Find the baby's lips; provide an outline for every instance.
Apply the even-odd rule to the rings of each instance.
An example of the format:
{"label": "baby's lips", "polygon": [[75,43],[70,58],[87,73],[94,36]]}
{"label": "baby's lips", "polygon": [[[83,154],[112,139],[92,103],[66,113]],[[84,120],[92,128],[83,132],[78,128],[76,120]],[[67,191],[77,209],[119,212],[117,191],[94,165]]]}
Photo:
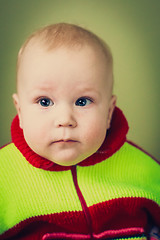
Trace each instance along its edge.
{"label": "baby's lips", "polygon": [[62,142],[66,143],[65,142],[67,143],[72,142],[70,143],[75,142],[79,142],[77,140],[71,139],[59,139],[61,140],[57,140],[52,143],[62,143],[60,142],[64,143]]}

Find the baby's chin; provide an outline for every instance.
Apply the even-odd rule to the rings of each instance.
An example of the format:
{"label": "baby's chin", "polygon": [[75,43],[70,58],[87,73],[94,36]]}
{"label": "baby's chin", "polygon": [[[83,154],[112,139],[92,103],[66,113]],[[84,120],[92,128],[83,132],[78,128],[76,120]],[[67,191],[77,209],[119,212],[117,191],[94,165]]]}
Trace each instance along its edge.
{"label": "baby's chin", "polygon": [[70,160],[66,159],[47,159],[54,163],[61,166],[66,167],[73,166],[81,162],[82,161],[84,160],[80,160],[72,159],[74,160],[68,159]]}
{"label": "baby's chin", "polygon": [[62,166],[67,166],[65,167],[73,166],[81,162],[93,154],[94,153],[86,154],[79,154],[81,155],[73,154],[67,154],[67,153],[62,155],[51,157],[47,157],[47,159],[54,163],[59,165]]}
{"label": "baby's chin", "polygon": [[65,167],[73,166],[83,161],[85,159],[79,158],[78,159],[76,158],[77,159],[73,158],[66,157],[64,158],[57,158],[59,159],[55,158],[53,158],[47,159],[54,163],[61,166],[67,166]]}

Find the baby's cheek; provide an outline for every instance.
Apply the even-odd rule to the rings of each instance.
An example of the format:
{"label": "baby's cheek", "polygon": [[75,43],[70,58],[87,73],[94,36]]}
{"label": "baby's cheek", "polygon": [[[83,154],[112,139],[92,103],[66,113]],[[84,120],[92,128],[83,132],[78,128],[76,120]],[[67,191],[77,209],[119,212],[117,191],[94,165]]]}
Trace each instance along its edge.
{"label": "baby's cheek", "polygon": [[37,125],[31,124],[26,126],[25,127],[23,130],[25,139],[29,146],[32,148],[32,146],[43,145],[45,137],[43,129]]}
{"label": "baby's cheek", "polygon": [[90,143],[92,145],[101,146],[101,145],[103,142],[105,138],[106,134],[106,127],[103,123],[102,125],[100,124],[98,125],[93,125],[88,128],[88,131],[86,135],[86,142]]}

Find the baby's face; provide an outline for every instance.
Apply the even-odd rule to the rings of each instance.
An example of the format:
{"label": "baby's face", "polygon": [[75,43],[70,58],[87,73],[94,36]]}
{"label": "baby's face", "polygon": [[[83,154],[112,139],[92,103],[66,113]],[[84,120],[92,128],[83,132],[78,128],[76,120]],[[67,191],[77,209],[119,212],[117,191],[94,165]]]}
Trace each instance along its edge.
{"label": "baby's face", "polygon": [[24,136],[26,141],[32,150],[38,154],[60,165],[67,166],[77,164],[97,151],[103,143],[106,135],[106,131],[109,127],[111,117],[115,104],[115,97],[111,95],[110,84],[107,80],[107,71],[104,65],[104,59],[96,54],[90,47],[82,47],[81,49],[73,50],[65,48],[59,48],[51,51],[47,51],[43,48],[35,45],[28,48],[23,55],[18,76],[18,93],[13,96],[20,120],[20,126],[23,130]]}

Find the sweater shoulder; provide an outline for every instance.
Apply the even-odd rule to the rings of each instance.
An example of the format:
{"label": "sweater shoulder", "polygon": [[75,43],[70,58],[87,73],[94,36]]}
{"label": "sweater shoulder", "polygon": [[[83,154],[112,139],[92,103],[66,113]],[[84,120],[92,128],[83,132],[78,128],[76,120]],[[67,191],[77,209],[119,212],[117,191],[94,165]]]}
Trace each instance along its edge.
{"label": "sweater shoulder", "polygon": [[16,148],[14,144],[15,143],[10,143],[6,144],[6,145],[1,147],[0,150],[0,165],[3,164],[2,159],[6,159],[7,156],[14,155],[12,154],[14,150],[14,148]]}
{"label": "sweater shoulder", "polygon": [[15,143],[10,143],[0,149],[0,181],[4,181],[5,184],[7,179],[14,175],[13,174],[17,172],[17,168],[20,167],[21,164],[20,164],[23,157],[21,153],[16,147],[14,144]]}
{"label": "sweater shoulder", "polygon": [[114,157],[118,158],[119,164],[122,168],[124,165],[124,169],[132,174],[139,176],[141,178],[146,179],[147,182],[151,184],[155,181],[159,184],[160,182],[160,173],[159,175],[160,169],[160,165],[158,161],[157,161],[152,157],[144,151],[134,144],[133,144],[130,142],[126,142],[117,153],[117,156]]}
{"label": "sweater shoulder", "polygon": [[125,146],[126,154],[130,155],[131,156],[132,154],[133,158],[133,159],[137,159],[137,160],[140,164],[141,162],[146,164],[149,165],[147,164],[159,165],[160,167],[160,162],[150,154],[146,151],[134,143],[130,141],[126,141]]}
{"label": "sweater shoulder", "polygon": [[148,152],[138,145],[131,141],[127,140],[128,145],[132,147],[133,150],[134,148],[135,153],[136,151],[138,155],[139,153],[141,157],[142,155],[143,159],[144,157],[150,159],[150,161],[154,161],[160,165],[160,161],[159,161],[152,155]]}
{"label": "sweater shoulder", "polygon": [[12,161],[12,160],[17,153],[18,152],[19,152],[15,145],[13,144],[15,143],[10,143],[4,146],[0,149],[0,166],[3,167],[1,166],[5,167],[6,163],[7,165],[11,163],[8,162]]}

